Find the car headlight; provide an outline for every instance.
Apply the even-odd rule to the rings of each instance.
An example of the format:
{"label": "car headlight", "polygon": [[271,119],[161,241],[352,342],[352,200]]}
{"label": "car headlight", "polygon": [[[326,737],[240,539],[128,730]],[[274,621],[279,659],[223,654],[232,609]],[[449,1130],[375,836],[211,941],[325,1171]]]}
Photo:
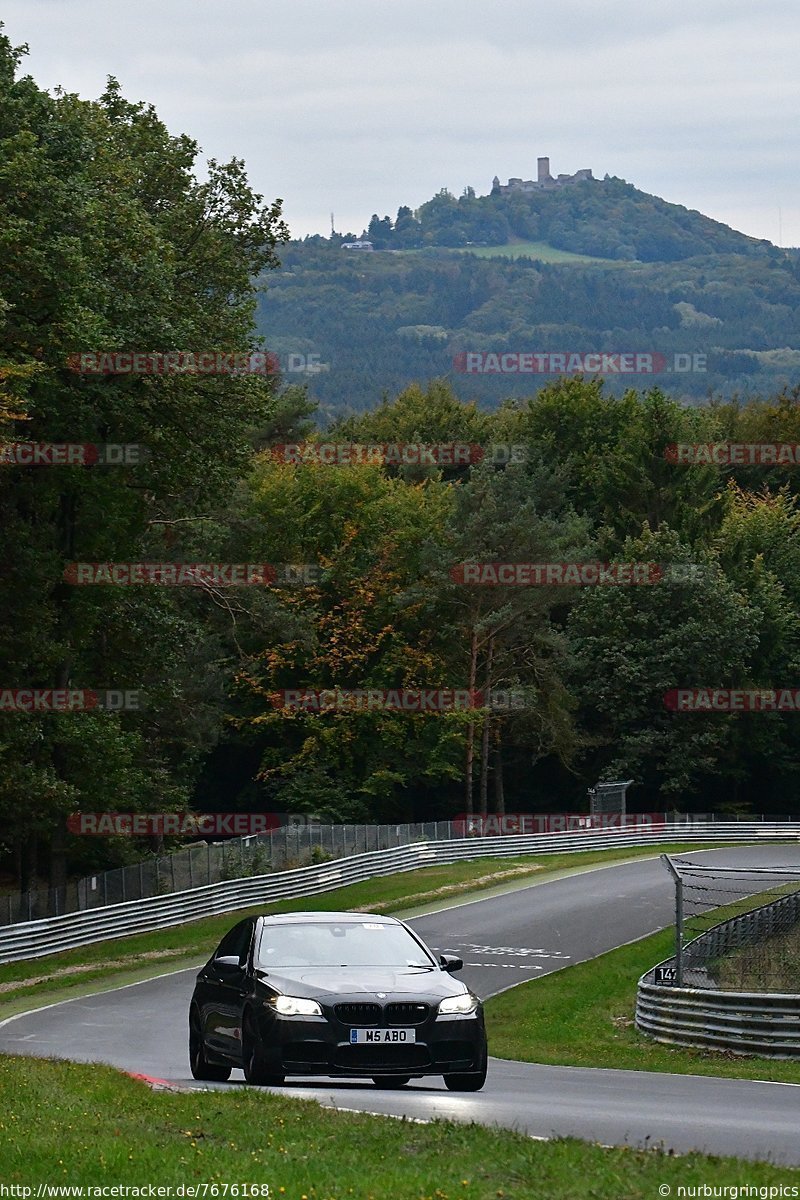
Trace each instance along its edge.
{"label": "car headlight", "polygon": [[269,1002],[276,1012],[283,1016],[322,1016],[322,1011],[318,1001],[285,995],[279,995]]}
{"label": "car headlight", "polygon": [[446,998],[440,1002],[437,1015],[441,1016],[450,1015],[467,1015],[476,1011],[479,1002],[477,997],[471,993],[468,992],[462,995]]}

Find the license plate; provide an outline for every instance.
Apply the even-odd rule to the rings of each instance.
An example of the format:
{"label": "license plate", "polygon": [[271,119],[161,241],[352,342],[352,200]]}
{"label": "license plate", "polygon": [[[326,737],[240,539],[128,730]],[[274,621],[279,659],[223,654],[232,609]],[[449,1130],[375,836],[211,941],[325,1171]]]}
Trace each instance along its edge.
{"label": "license plate", "polygon": [[365,1029],[351,1028],[350,1033],[350,1044],[406,1044],[415,1043],[416,1037],[416,1029],[394,1028],[383,1029],[379,1028],[371,1028]]}

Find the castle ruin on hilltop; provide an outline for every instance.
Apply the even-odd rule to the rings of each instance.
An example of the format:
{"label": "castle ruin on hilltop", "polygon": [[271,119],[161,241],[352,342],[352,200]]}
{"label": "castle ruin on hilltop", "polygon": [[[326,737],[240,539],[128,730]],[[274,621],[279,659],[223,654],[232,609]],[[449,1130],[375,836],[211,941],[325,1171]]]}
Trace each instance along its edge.
{"label": "castle ruin on hilltop", "polygon": [[507,185],[501,185],[498,176],[494,177],[492,185],[492,194],[503,194],[513,192],[531,192],[541,190],[550,190],[585,180],[590,180],[594,179],[591,169],[582,169],[571,175],[567,174],[560,174],[554,178],[550,173],[550,159],[546,156],[537,158],[537,180],[524,180],[520,178],[509,178]]}

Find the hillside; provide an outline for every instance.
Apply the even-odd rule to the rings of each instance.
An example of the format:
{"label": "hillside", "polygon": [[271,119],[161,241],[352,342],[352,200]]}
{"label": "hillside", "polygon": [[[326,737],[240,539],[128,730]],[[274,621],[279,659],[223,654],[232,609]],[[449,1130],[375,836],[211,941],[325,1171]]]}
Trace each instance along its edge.
{"label": "hillside", "polygon": [[771,244],[746,236],[698,212],[645,193],[621,179],[607,177],[602,180],[590,179],[541,191],[493,190],[488,196],[477,196],[470,187],[457,199],[444,189],[412,214],[410,208],[400,207],[396,220],[373,215],[367,231],[376,249],[409,249],[430,246],[456,247],[509,245],[516,239],[544,243],[558,250],[605,259],[648,262],[673,262],[708,254],[762,255]]}
{"label": "hillside", "polygon": [[[493,407],[506,397],[531,395],[556,376],[559,360],[540,359],[535,373],[464,373],[464,353],[651,354],[657,374],[607,374],[609,390],[657,383],[689,404],[710,395],[768,395],[795,385],[800,367],[800,263],[796,257],[696,213],[647,195],[619,180],[583,182],[540,195],[467,193],[458,200],[442,192],[414,213],[401,207],[396,222],[376,218],[369,224],[372,242],[421,239],[425,245],[372,252],[342,250],[342,236],[293,242],[281,252],[283,270],[273,274],[259,302],[259,326],[289,382],[305,381],[324,418],[367,409],[412,382],[448,376],[456,395]],[[507,241],[470,246],[480,233]]]}

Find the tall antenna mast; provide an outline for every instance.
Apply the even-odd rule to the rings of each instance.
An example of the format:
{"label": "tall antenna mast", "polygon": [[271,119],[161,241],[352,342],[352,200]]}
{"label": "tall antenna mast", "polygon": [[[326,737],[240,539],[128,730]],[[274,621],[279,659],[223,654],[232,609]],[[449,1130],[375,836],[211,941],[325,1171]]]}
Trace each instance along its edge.
{"label": "tall antenna mast", "polygon": [[331,212],[331,236],[335,236],[334,219],[334,214],[335,213]]}

